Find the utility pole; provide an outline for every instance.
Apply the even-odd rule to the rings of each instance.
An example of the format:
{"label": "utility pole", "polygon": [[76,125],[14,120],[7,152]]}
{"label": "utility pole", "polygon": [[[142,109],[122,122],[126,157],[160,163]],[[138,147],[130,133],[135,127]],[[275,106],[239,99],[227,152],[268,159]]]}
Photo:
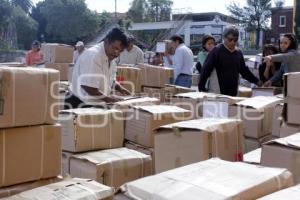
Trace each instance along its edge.
{"label": "utility pole", "polygon": [[117,0],[115,0],[115,20],[117,20]]}

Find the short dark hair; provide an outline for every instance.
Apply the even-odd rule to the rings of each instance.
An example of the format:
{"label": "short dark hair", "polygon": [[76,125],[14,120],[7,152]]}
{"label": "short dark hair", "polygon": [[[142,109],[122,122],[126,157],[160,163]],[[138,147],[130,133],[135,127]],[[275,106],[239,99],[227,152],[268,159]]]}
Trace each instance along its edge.
{"label": "short dark hair", "polygon": [[277,47],[275,45],[271,44],[266,44],[265,46],[264,44],[263,51],[263,57],[267,56],[267,53],[271,51],[273,55],[274,54],[277,54],[279,51]]}
{"label": "short dark hair", "polygon": [[206,52],[207,50],[205,47],[205,45],[209,40],[213,40],[215,43],[215,38],[213,36],[209,35],[204,35],[202,39],[202,47]]}
{"label": "short dark hair", "polygon": [[106,35],[105,40],[109,42],[107,43],[112,43],[116,41],[120,41],[124,47],[127,47],[128,45],[128,39],[125,33],[122,29],[118,28],[114,28]]}
{"label": "short dark hair", "polygon": [[233,35],[233,37],[239,37],[239,31],[236,26],[228,26],[230,27],[226,27],[223,33],[223,35],[225,38],[229,35]]}
{"label": "short dark hair", "polygon": [[135,41],[135,37],[131,35],[128,35],[127,39],[128,37],[128,43],[134,43]]}
{"label": "short dark hair", "polygon": [[40,48],[41,47],[41,43],[37,40],[34,40],[32,43],[32,47],[35,47]]}
{"label": "short dark hair", "polygon": [[290,44],[288,48],[288,50],[297,50],[298,48],[298,43],[297,39],[295,35],[291,33],[287,33],[282,36],[285,37],[289,39],[291,43]]}
{"label": "short dark hair", "polygon": [[169,39],[174,42],[178,41],[180,44],[183,43],[184,43],[183,38],[179,35],[174,35]]}

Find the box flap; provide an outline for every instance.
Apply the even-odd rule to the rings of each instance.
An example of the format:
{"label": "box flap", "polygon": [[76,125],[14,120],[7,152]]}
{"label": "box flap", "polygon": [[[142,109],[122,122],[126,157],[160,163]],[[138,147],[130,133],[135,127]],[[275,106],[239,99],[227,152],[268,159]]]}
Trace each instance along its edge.
{"label": "box flap", "polygon": [[293,148],[300,149],[300,133],[296,133],[296,134],[291,135],[287,137],[275,139],[265,143],[266,145],[271,144],[277,144]]}
{"label": "box flap", "polygon": [[266,196],[263,197],[258,200],[280,200],[287,199],[294,200],[299,199],[300,195],[300,184],[298,184],[298,185],[284,189]]}
{"label": "box flap", "polygon": [[257,149],[252,151],[245,154],[244,153],[243,160],[243,161],[247,163],[260,164],[261,162],[261,148],[259,148]]}
{"label": "box flap", "polygon": [[137,109],[145,111],[149,113],[155,114],[159,114],[176,113],[189,113],[192,111],[186,110],[184,109],[176,106],[166,105],[151,105],[149,106],[134,106],[135,109]]}
{"label": "box flap", "polygon": [[206,97],[215,97],[219,95],[213,93],[197,92],[187,92],[189,93],[184,93],[176,94],[175,97],[187,98],[198,99],[202,99]]}
{"label": "box flap", "polygon": [[201,119],[185,121],[175,123],[166,125],[165,126],[161,126],[160,129],[172,129],[176,128],[183,129],[191,129],[202,130],[208,132],[221,131],[225,131],[223,126],[221,125],[228,124],[228,125],[231,124],[237,125],[235,124],[240,123],[243,121],[236,119],[220,119],[222,118],[215,119],[211,118],[207,118],[205,119]]}
{"label": "box flap", "polygon": [[272,96],[265,97],[267,96],[256,96],[256,97],[245,99],[247,100],[241,101],[236,103],[236,105],[241,106],[253,108],[258,110],[259,111],[263,111],[264,108],[270,107],[274,106],[282,101],[283,100],[274,96],[270,97]]}
{"label": "box flap", "polygon": [[62,110],[61,109],[60,114],[66,114],[83,115],[104,115],[112,113],[121,112],[121,111],[113,109],[108,110],[97,108],[75,108],[77,109]]}
{"label": "box flap", "polygon": [[115,105],[132,105],[139,104],[145,102],[159,102],[159,99],[155,98],[147,97],[141,97],[143,98],[138,98],[132,99],[121,101],[115,103]]}
{"label": "box flap", "polygon": [[116,149],[112,149],[99,151],[90,152],[81,154],[76,154],[71,157],[82,160],[86,160],[93,163],[98,165],[101,164],[110,163],[114,161],[119,161],[129,159],[141,159],[150,158],[150,156],[127,148],[120,148]]}

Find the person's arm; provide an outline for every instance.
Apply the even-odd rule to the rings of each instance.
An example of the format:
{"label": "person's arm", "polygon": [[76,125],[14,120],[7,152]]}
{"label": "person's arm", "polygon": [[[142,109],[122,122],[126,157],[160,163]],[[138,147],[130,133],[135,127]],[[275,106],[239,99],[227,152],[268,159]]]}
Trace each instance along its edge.
{"label": "person's arm", "polygon": [[27,67],[28,66],[30,66],[31,65],[29,52],[27,52],[25,59]]}
{"label": "person's arm", "polygon": [[112,103],[122,100],[114,97],[110,97],[105,95],[100,91],[96,88],[90,87],[91,86],[81,85],[81,88],[86,91],[89,95],[94,97],[98,99],[98,100],[105,101],[107,103]]}
{"label": "person's arm", "polygon": [[281,64],[281,66],[279,70],[273,75],[273,77],[264,84],[265,87],[269,87],[270,86],[274,83],[281,80],[283,76],[284,72],[285,74],[285,69],[284,71],[285,65],[283,64]]}
{"label": "person's arm", "polygon": [[201,70],[200,76],[200,80],[198,86],[199,91],[206,91],[205,85],[206,85],[207,80],[210,76],[215,66],[217,58],[217,51],[219,51],[219,49],[218,48],[214,48],[207,57]]}
{"label": "person's arm", "polygon": [[259,86],[263,85],[262,84],[261,81],[257,80],[259,79],[253,75],[253,74],[246,65],[242,54],[241,52],[240,67],[240,73],[242,77],[251,83],[253,83]]}
{"label": "person's arm", "polygon": [[298,52],[292,51],[289,52],[280,54],[276,54],[268,56],[267,57],[271,58],[270,61],[277,62],[281,62],[288,63],[295,59],[296,56],[300,56],[299,54],[296,53]]}
{"label": "person's arm", "polygon": [[182,67],[183,63],[182,65],[183,61],[183,54],[181,49],[179,49],[175,51],[175,54],[173,58],[173,63],[175,75],[174,73],[174,78],[176,81],[177,76],[180,74]]}
{"label": "person's arm", "polygon": [[263,74],[265,79],[269,79],[270,74],[271,62],[270,64],[266,64],[266,68],[265,69],[264,74]]}
{"label": "person's arm", "polygon": [[131,95],[131,93],[125,88],[116,81],[115,81],[114,85],[114,89],[117,91],[118,91],[123,95]]}

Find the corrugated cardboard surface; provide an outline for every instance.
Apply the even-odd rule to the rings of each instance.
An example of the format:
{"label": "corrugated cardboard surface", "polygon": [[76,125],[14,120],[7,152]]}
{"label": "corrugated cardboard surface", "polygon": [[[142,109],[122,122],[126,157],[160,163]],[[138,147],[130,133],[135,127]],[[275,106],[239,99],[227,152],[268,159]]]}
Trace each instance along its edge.
{"label": "corrugated cardboard surface", "polygon": [[57,70],[49,69],[40,69],[28,67],[23,68],[13,67],[0,67],[0,127],[3,128],[21,126],[45,124],[54,124],[58,114],[59,105],[58,104],[59,73]]}
{"label": "corrugated cardboard surface", "polygon": [[125,122],[125,139],[144,146],[149,147],[154,147],[154,130],[160,126],[180,121],[191,119],[191,112],[187,110],[175,106],[163,105],[154,105],[152,106],[136,106],[131,119]]}
{"label": "corrugated cardboard surface", "polygon": [[121,189],[128,195],[136,199],[179,200],[186,199],[190,200],[207,199],[221,200],[230,199],[255,199],[288,187],[293,185],[292,176],[290,172],[285,169],[269,168],[237,162],[229,162],[216,159],[211,159],[209,160],[193,164],[141,179],[124,185]]}
{"label": "corrugated cardboard surface", "polygon": [[300,82],[300,74],[299,72],[296,72],[292,73],[286,73],[284,76],[284,92],[286,97],[296,98],[300,98],[300,92],[298,86]]}
{"label": "corrugated cardboard surface", "polygon": [[58,70],[60,73],[60,80],[63,81],[68,81],[69,72],[70,64],[71,63],[46,63],[45,66],[46,68],[50,68]]}
{"label": "corrugated cardboard surface", "polygon": [[281,138],[289,136],[294,134],[300,132],[300,125],[294,125],[283,123],[281,127],[280,128],[280,136]]}
{"label": "corrugated cardboard surface", "polygon": [[103,184],[110,186],[117,188],[123,184],[127,182],[135,180],[152,174],[152,164],[151,157],[149,156],[133,150],[125,148],[120,148],[118,149],[113,149],[74,155],[70,161],[70,172],[71,176],[75,177],[88,178],[98,181],[103,178]]}
{"label": "corrugated cardboard surface", "polygon": [[159,99],[155,98],[146,97],[142,97],[140,98],[135,98],[127,100],[116,102],[112,107],[115,109],[119,109],[124,110],[122,109],[127,109],[133,106],[151,105],[158,105],[159,103]]}
{"label": "corrugated cardboard surface", "polygon": [[[174,94],[175,90],[174,91],[173,93],[166,93],[165,88],[161,88],[147,87],[144,86],[142,89],[143,93],[144,93],[149,97],[155,98],[159,99],[161,103],[165,102],[166,98],[166,95],[172,96]],[[166,92],[171,92],[169,91],[168,91]]]}
{"label": "corrugated cardboard surface", "polygon": [[292,172],[293,174],[295,184],[296,183],[300,183],[300,133],[299,133],[283,138],[276,139],[264,144],[262,147],[262,152],[261,163],[263,166],[278,167],[285,168]]}
{"label": "corrugated cardboard surface", "polygon": [[279,104],[275,106],[273,114],[272,131],[272,135],[275,137],[280,137],[280,127],[282,123],[282,116],[283,108],[283,104]]}
{"label": "corrugated cardboard surface", "polygon": [[72,63],[73,61],[73,51],[74,51],[72,46],[62,44],[50,43],[43,43],[41,49],[43,53],[44,57],[44,61],[48,63],[48,62],[53,63]]}
{"label": "corrugated cardboard surface", "polygon": [[255,88],[252,88],[252,97],[259,96],[274,96],[282,93],[282,88],[280,87],[259,87]]}
{"label": "corrugated cardboard surface", "polygon": [[58,177],[54,178],[46,179],[30,182],[25,183],[11,186],[7,187],[0,188],[0,198],[2,198],[14,195],[25,191],[29,190],[46,185],[57,182],[62,180],[61,178]]}
{"label": "corrugated cardboard surface", "polygon": [[66,180],[56,183],[48,185],[24,192],[6,199],[11,200],[23,200],[25,199],[32,200],[37,198],[45,200],[51,200],[55,199],[64,200],[69,200],[96,199],[105,199],[109,197],[112,197],[114,192],[113,188],[106,186],[91,180],[74,178],[75,179],[70,179]]}
{"label": "corrugated cardboard surface", "polygon": [[299,116],[300,110],[300,99],[290,98],[286,98],[285,101],[285,107],[284,111],[285,111],[284,115],[286,118],[286,122],[291,124],[300,125],[300,120]]}
{"label": "corrugated cardboard surface", "polygon": [[244,143],[245,141],[245,146],[244,150],[246,153],[254,150],[260,148],[262,144],[269,141],[273,139],[271,134],[264,136],[263,137],[258,139],[250,138],[245,137]]}
{"label": "corrugated cardboard surface", "polygon": [[169,84],[171,79],[173,76],[173,69],[164,67],[156,66],[145,64],[140,64],[139,67],[141,70],[141,84],[142,86],[159,87],[164,87],[165,84]]}
{"label": "corrugated cardboard surface", "polygon": [[114,148],[118,148],[123,146],[124,136],[124,129],[123,112],[116,110],[106,110],[98,108],[80,108],[78,109],[64,110],[60,112],[60,120],[59,120],[62,125],[62,150],[72,152],[81,152],[93,150],[107,149]]}
{"label": "corrugated cardboard surface", "polygon": [[121,80],[120,83],[121,85],[131,92],[132,92],[136,93],[141,92],[141,70],[138,68],[132,67],[128,67],[118,66],[117,69],[117,77]]}
{"label": "corrugated cardboard surface", "polygon": [[0,187],[7,186],[47,178],[55,177],[60,174],[61,168],[61,130],[59,125],[46,125],[42,126],[36,126],[16,128],[6,129],[0,129],[0,149],[2,150],[0,154]]}
{"label": "corrugated cardboard surface", "polygon": [[243,162],[251,164],[255,164],[259,165],[261,162],[261,148],[259,148],[257,149],[252,151],[245,154],[244,153],[243,160],[244,158]]}
{"label": "corrugated cardboard surface", "polygon": [[154,138],[155,166],[155,172],[158,173],[200,161],[206,160],[212,157],[218,157],[225,160],[236,161],[239,155],[243,156],[243,130],[242,121],[231,119],[201,119],[197,120],[193,120],[180,122],[163,126],[156,131]]}
{"label": "corrugated cardboard surface", "polygon": [[69,175],[70,173],[70,159],[75,153],[68,152],[64,151],[62,151],[62,155],[61,166],[62,169],[61,172],[62,170],[61,175],[64,176]]}
{"label": "corrugated cardboard surface", "polygon": [[298,184],[298,185],[284,189],[266,196],[259,199],[260,200],[282,200],[286,199],[293,200],[299,200],[300,198],[300,184]]}
{"label": "corrugated cardboard surface", "polygon": [[252,89],[247,87],[239,86],[238,89],[238,96],[241,97],[245,97],[250,98],[252,95]]}

